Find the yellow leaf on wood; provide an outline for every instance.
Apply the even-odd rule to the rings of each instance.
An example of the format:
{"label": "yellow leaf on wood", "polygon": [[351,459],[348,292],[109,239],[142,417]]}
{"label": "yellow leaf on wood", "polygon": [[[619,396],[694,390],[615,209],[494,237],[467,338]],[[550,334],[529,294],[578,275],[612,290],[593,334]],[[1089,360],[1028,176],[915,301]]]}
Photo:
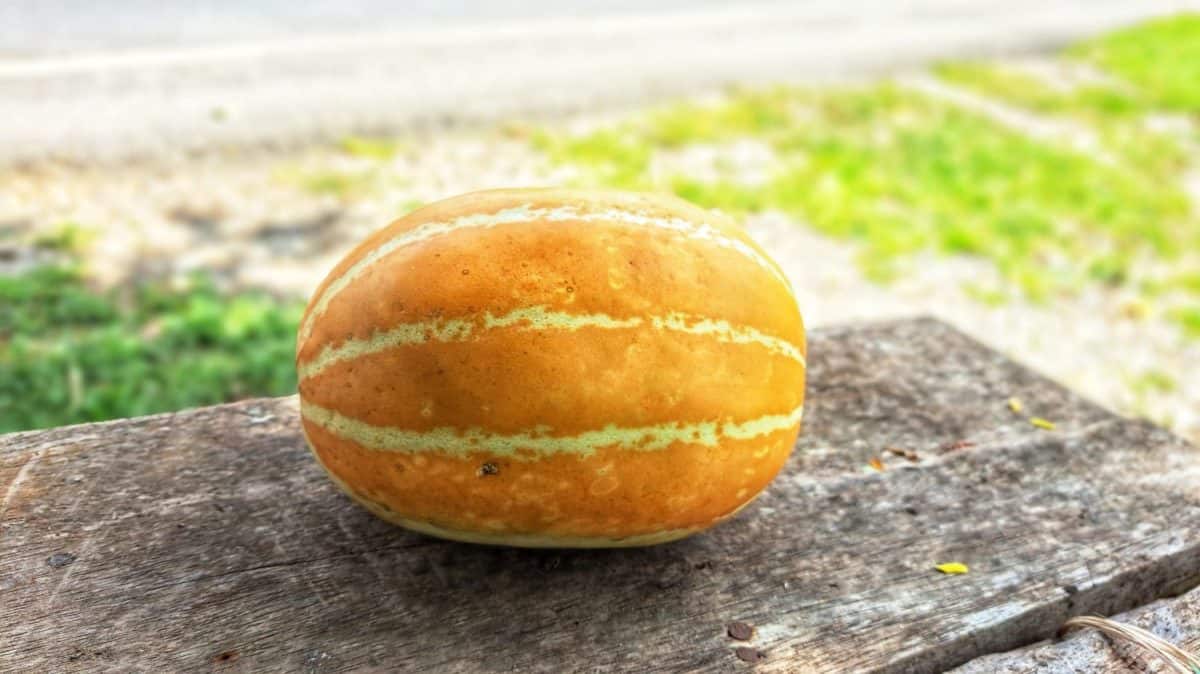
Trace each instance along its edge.
{"label": "yellow leaf on wood", "polygon": [[1030,423],[1036,427],[1046,430],[1054,430],[1056,426],[1053,422],[1047,420],[1039,417],[1034,417],[1030,419]]}

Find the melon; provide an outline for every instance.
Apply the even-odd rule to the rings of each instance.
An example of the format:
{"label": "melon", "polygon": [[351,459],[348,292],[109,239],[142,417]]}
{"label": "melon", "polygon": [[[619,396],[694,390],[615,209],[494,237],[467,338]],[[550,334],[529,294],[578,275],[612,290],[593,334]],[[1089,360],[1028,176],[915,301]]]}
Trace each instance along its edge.
{"label": "melon", "polygon": [[533,547],[600,547],[646,545],[683,538],[729,518],[762,491],[780,470],[795,444],[803,413],[806,349],[802,317],[782,269],[738,225],[723,216],[668,196],[557,189],[513,189],[468,193],[421,208],[369,236],[338,263],[313,294],[299,327],[296,358],[303,430],[315,457],[342,491],[382,518],[418,532],[459,541]]}

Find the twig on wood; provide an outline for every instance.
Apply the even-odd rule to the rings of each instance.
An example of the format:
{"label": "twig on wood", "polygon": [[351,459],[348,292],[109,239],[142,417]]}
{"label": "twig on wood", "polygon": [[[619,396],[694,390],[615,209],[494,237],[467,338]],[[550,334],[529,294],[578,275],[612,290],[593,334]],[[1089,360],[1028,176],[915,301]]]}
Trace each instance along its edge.
{"label": "twig on wood", "polygon": [[1127,641],[1153,653],[1163,660],[1177,674],[1197,674],[1200,670],[1200,657],[1189,653],[1152,633],[1139,627],[1096,616],[1077,616],[1066,621],[1059,632],[1059,637],[1072,628],[1079,627],[1093,627],[1111,638]]}

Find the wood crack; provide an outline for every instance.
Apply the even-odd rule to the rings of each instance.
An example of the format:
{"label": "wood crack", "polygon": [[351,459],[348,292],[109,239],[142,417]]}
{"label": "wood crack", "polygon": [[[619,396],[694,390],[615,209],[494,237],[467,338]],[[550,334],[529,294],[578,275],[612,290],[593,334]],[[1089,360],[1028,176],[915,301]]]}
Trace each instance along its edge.
{"label": "wood crack", "polygon": [[30,453],[28,457],[17,472],[14,478],[7,488],[3,499],[0,503],[0,522],[2,522],[4,517],[7,513],[11,503],[15,498],[21,486],[27,478],[29,473],[40,459],[43,453],[39,451],[35,451]]}

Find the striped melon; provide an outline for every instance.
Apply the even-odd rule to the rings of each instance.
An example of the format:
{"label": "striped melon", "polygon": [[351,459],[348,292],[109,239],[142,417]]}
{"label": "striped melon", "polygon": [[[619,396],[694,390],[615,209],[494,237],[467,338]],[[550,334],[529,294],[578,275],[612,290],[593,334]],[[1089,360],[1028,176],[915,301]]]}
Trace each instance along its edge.
{"label": "striped melon", "polygon": [[338,485],[373,513],[407,528],[455,540],[523,546],[588,547],[643,545],[679,539],[728,518],[754,498],[781,469],[797,437],[803,409],[805,362],[804,326],[792,292],[780,268],[735,223],[674,198],[606,192],[548,189],[486,191],[453,198],[419,209],[372,235],[342,260],[315,291],[298,330],[297,362],[303,427],[314,454]]}

